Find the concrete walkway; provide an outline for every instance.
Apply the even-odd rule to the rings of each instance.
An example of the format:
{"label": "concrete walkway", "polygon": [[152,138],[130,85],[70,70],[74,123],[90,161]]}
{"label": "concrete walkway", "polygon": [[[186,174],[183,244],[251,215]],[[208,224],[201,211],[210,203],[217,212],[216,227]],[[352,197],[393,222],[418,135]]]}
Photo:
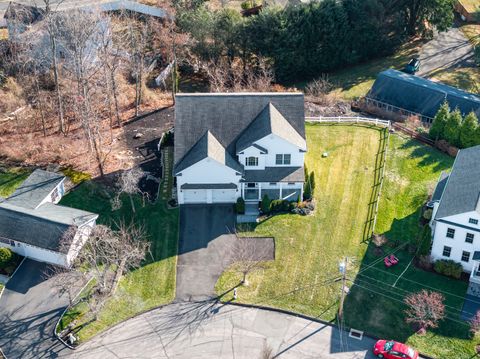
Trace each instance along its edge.
{"label": "concrete walkway", "polygon": [[466,67],[475,66],[473,48],[470,43],[461,30],[457,27],[453,27],[445,32],[435,34],[433,39],[421,47],[419,55],[420,61],[420,69],[417,75],[425,77],[431,77],[435,71],[458,67]]}
{"label": "concrete walkway", "polygon": [[[244,308],[230,305],[223,305],[213,302],[173,304],[144,314],[117,326],[88,342],[70,354],[69,358],[95,359],[126,358],[222,358],[248,359],[275,358],[303,358],[374,359],[371,350],[375,341],[367,337],[360,340],[349,338],[345,332],[340,339],[340,333],[330,326],[288,315],[264,310]],[[268,351],[272,356],[265,356]]]}

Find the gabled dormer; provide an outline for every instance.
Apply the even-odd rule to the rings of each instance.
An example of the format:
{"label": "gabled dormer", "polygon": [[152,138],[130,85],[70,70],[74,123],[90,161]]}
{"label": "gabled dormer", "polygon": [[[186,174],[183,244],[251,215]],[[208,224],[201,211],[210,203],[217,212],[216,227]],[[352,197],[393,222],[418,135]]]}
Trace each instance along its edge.
{"label": "gabled dormer", "polygon": [[275,107],[272,103],[269,103],[251,123],[240,136],[236,143],[236,153],[240,163],[244,166],[245,170],[262,170],[269,166],[303,166],[304,154],[306,151],[306,141],[293,127]]}

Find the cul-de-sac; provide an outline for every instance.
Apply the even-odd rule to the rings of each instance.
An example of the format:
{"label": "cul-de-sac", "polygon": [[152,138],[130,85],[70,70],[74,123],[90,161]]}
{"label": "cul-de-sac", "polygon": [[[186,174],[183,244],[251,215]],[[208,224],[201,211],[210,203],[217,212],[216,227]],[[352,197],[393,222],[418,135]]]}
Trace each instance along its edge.
{"label": "cul-de-sac", "polygon": [[66,358],[71,359],[149,358],[222,359],[475,359],[480,355],[480,0],[0,0],[0,359]]}

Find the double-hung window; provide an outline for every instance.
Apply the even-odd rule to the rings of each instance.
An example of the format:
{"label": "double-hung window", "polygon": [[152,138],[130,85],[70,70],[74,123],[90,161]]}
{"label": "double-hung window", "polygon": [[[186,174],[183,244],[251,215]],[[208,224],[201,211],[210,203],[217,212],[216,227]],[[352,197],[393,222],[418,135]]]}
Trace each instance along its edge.
{"label": "double-hung window", "polygon": [[442,253],[444,257],[450,257],[451,253],[451,247],[448,246],[444,246],[443,251],[443,253]]}
{"label": "double-hung window", "polygon": [[478,219],[470,218],[469,219],[469,223],[471,224],[478,225]]}
{"label": "double-hung window", "polygon": [[258,166],[258,158],[256,157],[247,157],[245,160],[245,165],[248,166]]}
{"label": "double-hung window", "polygon": [[291,163],[291,154],[276,154],[276,165],[290,165]]}
{"label": "double-hung window", "polygon": [[461,261],[465,262],[469,262],[470,258],[470,252],[466,251],[463,251],[462,254]]}
{"label": "double-hung window", "polygon": [[474,238],[474,234],[472,233],[467,233],[466,236],[465,242],[469,243],[473,243]]}
{"label": "double-hung window", "polygon": [[455,233],[455,229],[451,228],[448,228],[447,231],[446,237],[449,238],[454,238]]}

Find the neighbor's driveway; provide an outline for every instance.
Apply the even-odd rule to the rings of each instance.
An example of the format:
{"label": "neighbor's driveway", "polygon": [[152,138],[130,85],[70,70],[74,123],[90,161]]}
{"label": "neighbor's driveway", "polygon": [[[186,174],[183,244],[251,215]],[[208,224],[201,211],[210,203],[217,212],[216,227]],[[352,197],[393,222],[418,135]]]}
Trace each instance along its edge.
{"label": "neighbor's driveway", "polygon": [[[190,303],[173,304],[146,313],[120,324],[86,343],[71,354],[70,358],[89,359],[134,358],[221,358],[248,359],[274,357],[288,358],[345,359],[374,359],[371,350],[375,340],[365,337],[361,340],[351,339],[345,332],[340,339],[339,331],[330,326],[293,316],[265,310],[245,308],[229,305],[216,304],[215,302]],[[264,356],[269,348],[274,356]]]}
{"label": "neighbor's driveway", "polygon": [[59,289],[54,286],[52,279],[45,280],[45,273],[48,273],[47,264],[26,259],[16,273],[7,284],[3,294],[0,298],[0,347],[8,359],[48,358],[57,357],[57,353],[65,348],[54,336],[54,327],[58,319],[68,303],[67,296],[59,294]]}
{"label": "neighbor's driveway", "polygon": [[458,67],[466,67],[475,66],[474,57],[474,51],[472,46],[461,30],[455,26],[445,32],[439,33],[436,32],[433,39],[421,47],[419,55],[420,61],[420,69],[418,73],[419,76],[430,77],[435,71]]}

